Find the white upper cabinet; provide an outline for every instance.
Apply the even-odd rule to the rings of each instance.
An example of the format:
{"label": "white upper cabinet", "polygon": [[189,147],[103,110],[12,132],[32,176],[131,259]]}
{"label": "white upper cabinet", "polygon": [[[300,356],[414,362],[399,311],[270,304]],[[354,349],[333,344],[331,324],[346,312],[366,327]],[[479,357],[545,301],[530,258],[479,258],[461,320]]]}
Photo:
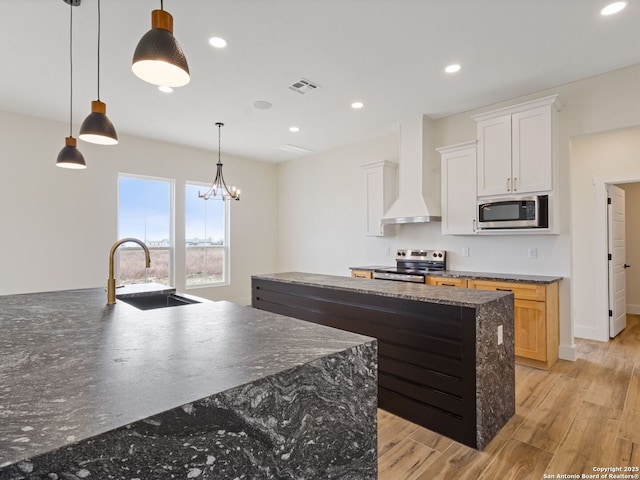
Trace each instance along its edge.
{"label": "white upper cabinet", "polygon": [[397,164],[389,161],[382,161],[368,164],[362,166],[364,175],[366,210],[366,216],[365,235],[370,236],[383,236],[385,232],[381,222],[385,212],[389,209],[391,205],[397,196]]}
{"label": "white upper cabinet", "polygon": [[536,100],[472,117],[477,121],[478,140],[477,161],[477,197],[511,194],[551,191],[553,187],[553,175],[555,154],[553,141],[555,121],[557,113],[555,103],[558,95],[554,95]]}
{"label": "white upper cabinet", "polygon": [[507,193],[511,191],[512,164],[511,143],[511,114],[502,116],[479,122],[477,126],[478,131],[477,154],[477,171],[478,175],[477,182],[477,190],[478,196]]}
{"label": "white upper cabinet", "polygon": [[436,149],[441,155],[442,231],[442,235],[461,235],[474,234],[476,227],[476,141]]}

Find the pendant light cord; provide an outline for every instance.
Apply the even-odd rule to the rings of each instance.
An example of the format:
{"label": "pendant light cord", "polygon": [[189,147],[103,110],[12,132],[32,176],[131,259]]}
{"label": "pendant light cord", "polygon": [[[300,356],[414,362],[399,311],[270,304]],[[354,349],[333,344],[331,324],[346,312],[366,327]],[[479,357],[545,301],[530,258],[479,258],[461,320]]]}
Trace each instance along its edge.
{"label": "pendant light cord", "polygon": [[219,132],[218,145],[219,143],[218,154],[218,163],[221,163],[221,127],[223,125],[219,123],[218,126]]}
{"label": "pendant light cord", "polygon": [[161,0],[160,4],[161,2],[161,10],[164,10],[163,5],[163,0]]}
{"label": "pendant light cord", "polygon": [[98,25],[97,54],[97,100],[100,101],[100,50],[101,28],[101,15],[100,0],[98,0],[97,3],[98,13],[97,18],[98,16]]}
{"label": "pendant light cord", "polygon": [[70,53],[70,131],[69,136],[72,137],[72,127],[73,95],[73,55],[72,51],[73,33],[73,6],[72,2],[69,2],[70,8],[70,31],[69,29],[70,47],[69,51]]}

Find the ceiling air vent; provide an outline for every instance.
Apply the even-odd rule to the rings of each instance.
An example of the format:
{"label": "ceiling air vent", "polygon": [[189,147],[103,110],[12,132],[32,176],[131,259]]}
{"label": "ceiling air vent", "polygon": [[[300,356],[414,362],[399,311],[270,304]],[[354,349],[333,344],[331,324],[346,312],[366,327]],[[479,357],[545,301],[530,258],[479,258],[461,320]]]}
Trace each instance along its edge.
{"label": "ceiling air vent", "polygon": [[288,152],[300,154],[304,154],[313,153],[313,151],[309,149],[302,147],[290,144],[287,144],[281,147],[280,146],[280,150]]}
{"label": "ceiling air vent", "polygon": [[321,87],[316,83],[303,78],[289,86],[289,90],[290,89],[300,94],[306,94],[315,90]]}

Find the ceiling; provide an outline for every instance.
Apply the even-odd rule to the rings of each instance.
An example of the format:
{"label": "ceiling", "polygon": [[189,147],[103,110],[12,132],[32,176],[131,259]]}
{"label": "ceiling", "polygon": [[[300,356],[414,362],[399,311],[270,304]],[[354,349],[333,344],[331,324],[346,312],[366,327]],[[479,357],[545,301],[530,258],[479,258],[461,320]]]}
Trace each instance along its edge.
{"label": "ceiling", "polygon": [[[619,14],[605,18],[598,13],[608,1],[596,0],[164,0],[164,8],[174,16],[174,33],[189,62],[192,82],[167,95],[134,76],[129,66],[137,41],[151,26],[151,10],[161,7],[158,0],[102,0],[101,98],[107,105],[107,112],[118,132],[214,150],[218,149],[215,122],[223,122],[222,153],[278,163],[301,155],[280,150],[288,144],[319,152],[396,130],[399,122],[421,113],[436,118],[526,94],[640,62],[640,4],[633,1]],[[62,0],[3,1],[0,25],[3,73],[0,77],[0,110],[69,122],[69,6]],[[74,10],[74,135],[97,95],[96,71],[97,0],[84,0]],[[304,96],[287,88],[303,77],[321,86]],[[212,35],[226,38],[228,46],[221,50],[212,48],[207,41]],[[448,75],[442,69],[453,62],[463,65],[459,73]],[[255,109],[254,101],[269,101],[273,106],[268,110]],[[356,99],[365,103],[360,111],[349,108]],[[291,125],[301,128],[297,133],[288,132]],[[69,132],[61,127],[61,140]]]}

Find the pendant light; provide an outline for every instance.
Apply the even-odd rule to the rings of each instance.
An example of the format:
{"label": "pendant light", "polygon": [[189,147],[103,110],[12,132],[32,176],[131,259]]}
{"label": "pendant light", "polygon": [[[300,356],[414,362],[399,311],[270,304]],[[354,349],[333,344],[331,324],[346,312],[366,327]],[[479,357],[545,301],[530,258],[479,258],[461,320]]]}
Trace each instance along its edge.
{"label": "pendant light", "polygon": [[114,145],[118,143],[117,135],[114,127],[112,123],[106,115],[106,104],[100,101],[100,49],[101,27],[101,15],[100,0],[97,1],[98,17],[97,65],[97,100],[91,102],[91,112],[86,118],[80,127],[79,138],[84,141],[102,145]]}
{"label": "pendant light", "polygon": [[65,168],[82,169],[87,167],[83,156],[76,146],[76,140],[72,135],[72,122],[73,100],[73,57],[72,42],[73,22],[73,2],[68,2],[70,6],[70,33],[69,37],[70,49],[70,106],[69,137],[65,137],[65,145],[58,155],[56,163],[56,166]]}
{"label": "pendant light", "polygon": [[189,69],[184,53],[173,35],[173,17],[163,9],[163,0],[161,0],[161,10],[152,10],[152,29],[143,36],[137,46],[133,56],[132,69],[135,75],[145,81],[158,86],[178,87],[186,85],[190,80]]}
{"label": "pendant light", "polygon": [[218,128],[218,161],[216,165],[216,175],[213,184],[206,193],[202,194],[198,191],[198,196],[206,200],[215,199],[227,200],[232,199],[239,201],[241,191],[234,186],[232,186],[230,191],[225,182],[222,171],[223,164],[221,162],[220,138],[221,134],[221,127],[225,125],[219,122],[215,124]]}

